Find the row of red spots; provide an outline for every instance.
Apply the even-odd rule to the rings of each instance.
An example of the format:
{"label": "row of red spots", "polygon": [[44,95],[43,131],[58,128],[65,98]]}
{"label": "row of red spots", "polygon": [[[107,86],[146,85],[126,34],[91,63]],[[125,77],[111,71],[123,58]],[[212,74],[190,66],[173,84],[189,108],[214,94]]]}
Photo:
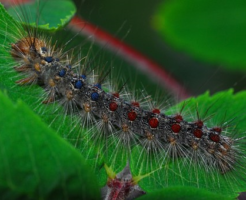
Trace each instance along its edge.
{"label": "row of red spots", "polygon": [[[176,123],[171,126],[171,128],[174,133],[179,133],[181,129],[180,122],[183,121],[183,117],[180,115],[176,115],[175,117]],[[203,133],[201,129],[198,128],[202,128],[203,124],[204,123],[200,120],[198,120],[195,124],[197,125],[198,129],[195,129],[193,133],[195,137],[200,138],[203,136]],[[157,118],[151,118],[148,122],[151,128],[157,128],[159,124],[159,122]],[[221,141],[220,140],[220,136],[218,134],[210,133],[209,137],[212,141],[217,142]],[[131,121],[136,121],[134,120],[138,117],[137,116],[136,112],[132,111],[128,112],[128,119]],[[118,107],[117,103],[115,102],[111,102],[109,106],[109,108],[111,111],[115,111]],[[219,133],[223,130],[220,129],[222,128],[216,127],[211,130],[215,131]],[[158,109],[154,109],[152,112],[156,114],[160,114],[160,110]],[[139,107],[139,103],[137,102],[132,102],[132,105]]]}
{"label": "row of red spots", "polygon": [[[157,128],[159,124],[159,122],[157,118],[151,118],[148,122],[151,128]],[[136,112],[132,111],[131,111],[129,112],[128,113],[128,118],[130,121],[134,121],[135,120],[137,116]]]}
{"label": "row of red spots", "polygon": [[[210,132],[209,137],[213,142],[219,143],[218,142],[220,141],[220,137],[219,134],[211,133]],[[203,134],[202,130],[198,129],[195,129],[193,133],[195,137],[200,138],[201,138]],[[216,127],[216,128],[211,129],[219,133],[222,131],[221,128]]]}

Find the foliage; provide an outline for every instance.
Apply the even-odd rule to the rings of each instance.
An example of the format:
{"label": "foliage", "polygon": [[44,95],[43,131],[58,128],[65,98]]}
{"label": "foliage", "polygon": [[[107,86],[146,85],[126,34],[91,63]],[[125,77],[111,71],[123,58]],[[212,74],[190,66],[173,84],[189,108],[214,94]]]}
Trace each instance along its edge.
{"label": "foliage", "polygon": [[[0,168],[2,168],[0,175],[0,192],[5,195],[6,199],[24,197],[32,198],[38,195],[41,198],[51,198],[76,197],[92,199],[93,198],[98,198],[98,192],[97,181],[101,186],[105,184],[106,176],[105,172],[100,166],[105,162],[109,165],[107,158],[103,157],[104,153],[102,148],[90,147],[95,144],[88,144],[87,141],[81,141],[77,139],[87,131],[82,129],[79,125],[78,119],[74,116],[64,116],[62,113],[63,108],[59,105],[37,105],[44,93],[43,89],[33,85],[25,87],[13,86],[18,78],[17,73],[7,67],[13,66],[13,61],[5,47],[7,44],[12,42],[4,32],[12,33],[16,28],[15,23],[1,6],[0,11],[1,20],[0,23],[0,43],[3,44],[0,48],[0,65],[5,67],[0,72],[0,88],[7,92],[0,95],[0,110],[2,114],[0,118],[1,126],[0,145],[0,151],[2,156],[0,158]],[[215,191],[216,183],[211,183],[208,187],[205,183],[207,174],[204,169],[199,172],[201,178],[200,183],[201,187],[204,186],[206,190],[195,190],[197,183],[189,182],[190,171],[184,167],[182,170],[183,176],[178,175],[174,172],[179,169],[174,165],[170,164],[167,171],[164,167],[149,175],[149,178],[142,179],[139,184],[145,191],[149,192],[148,196],[141,198],[156,198],[161,195],[169,196],[176,199],[178,195],[187,194],[188,197],[202,196],[206,198],[220,198],[223,194],[231,197],[236,197],[238,192],[245,190],[241,179],[234,182],[229,177],[230,187],[228,187],[228,180],[222,175],[218,174],[218,180],[220,183],[220,188]],[[187,104],[183,113],[195,113],[198,103],[198,108],[201,115],[205,114],[210,105],[211,108],[207,114],[210,115],[217,113],[212,120],[207,122],[208,126],[228,121],[236,116],[237,123],[238,137],[242,136],[246,129],[244,125],[246,109],[244,105],[244,100],[246,96],[245,92],[235,94],[230,90],[210,96],[208,92],[198,97],[186,100]],[[140,167],[137,158],[142,149],[141,147],[134,147],[131,157],[131,169],[134,176],[148,174],[150,169],[148,165],[149,160],[143,160]],[[117,165],[111,166],[117,172],[126,165],[126,160],[119,154],[116,161]],[[57,8],[56,12],[45,11],[46,22],[53,18],[53,14],[61,18],[60,13],[71,13],[69,12],[61,11]],[[184,102],[181,103],[169,109],[167,113],[174,114],[181,108]],[[45,24],[46,28],[54,30],[57,23],[59,28],[68,22],[67,21],[60,24],[56,22],[51,25]],[[33,114],[27,106],[19,100],[15,105],[16,99],[21,99],[40,116]],[[96,177],[92,174],[84,162],[93,167]],[[51,129],[45,124],[50,124],[52,122],[51,127],[56,130],[58,135],[55,135]],[[111,147],[107,153],[114,153],[114,147]],[[86,162],[79,152],[86,156]],[[166,176],[166,172],[168,172],[168,181],[165,180]],[[75,8],[71,7],[69,9],[73,13]],[[218,193],[218,195],[209,193],[211,191]],[[160,192],[156,192],[157,189],[164,189]],[[71,16],[68,18],[65,14],[65,18],[69,20]],[[241,171],[236,171],[237,176]],[[184,181],[186,186],[182,186]],[[41,122],[41,118],[45,123]]]}
{"label": "foliage", "polygon": [[246,2],[242,0],[237,0],[233,1],[229,0],[225,0],[222,2],[219,0],[196,1],[192,0],[178,0],[176,1],[171,0],[162,3],[159,7],[155,17],[154,23],[155,27],[166,40],[177,48],[186,52],[195,57],[214,63],[221,64],[229,69],[244,70],[246,65],[245,54],[245,48],[246,42],[245,38],[246,16],[245,10],[246,8]]}
{"label": "foliage", "polygon": [[[55,31],[62,28],[71,20],[74,15],[76,11],[76,8],[72,1],[62,0],[58,3],[54,1],[36,1],[36,3],[29,3],[19,6],[14,6],[8,9],[8,13],[16,20],[22,22],[24,21],[22,20],[27,20],[28,24],[35,26],[37,22],[39,26],[39,28],[46,30],[53,31]],[[25,12],[24,13],[26,19],[23,19],[20,15],[21,12]],[[38,14],[41,10],[42,14],[37,19],[37,12]]]}

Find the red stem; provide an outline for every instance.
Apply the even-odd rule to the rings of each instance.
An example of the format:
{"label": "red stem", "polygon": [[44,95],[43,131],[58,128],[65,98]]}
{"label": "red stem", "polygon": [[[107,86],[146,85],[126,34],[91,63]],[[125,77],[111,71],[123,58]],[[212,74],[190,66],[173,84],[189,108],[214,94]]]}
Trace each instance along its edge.
{"label": "red stem", "polygon": [[30,2],[32,0],[0,0],[1,3],[8,7],[9,6],[11,6],[21,4]]}
{"label": "red stem", "polygon": [[156,63],[149,59],[145,56],[128,45],[106,32],[92,24],[76,16],[71,20],[69,25],[71,29],[83,35],[90,36],[94,40],[100,44],[105,45],[109,49],[114,52],[116,52],[126,60],[131,63],[136,67],[150,76],[155,81],[159,83],[172,93],[172,94],[176,96],[180,99],[184,99],[190,96],[189,92],[176,80],[166,71]]}

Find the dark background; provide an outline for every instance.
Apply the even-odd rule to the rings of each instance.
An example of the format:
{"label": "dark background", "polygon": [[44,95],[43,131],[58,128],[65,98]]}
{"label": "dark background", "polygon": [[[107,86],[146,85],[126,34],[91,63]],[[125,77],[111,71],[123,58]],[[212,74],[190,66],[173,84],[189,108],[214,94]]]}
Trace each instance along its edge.
{"label": "dark background", "polygon": [[[156,62],[169,72],[171,76],[175,77],[180,82],[194,95],[198,95],[203,93],[208,90],[212,93],[230,88],[233,88],[237,91],[245,89],[244,83],[245,81],[245,74],[243,73],[227,70],[219,65],[204,62],[195,58],[191,57],[185,52],[181,52],[174,48],[160,37],[160,35],[154,29],[152,25],[153,17],[157,7],[164,1],[158,0],[147,1],[117,0],[86,0],[82,1],[78,0],[74,0],[78,9],[78,15],[102,29],[116,36],[139,51],[140,52]],[[130,64],[123,62],[120,67],[123,67]],[[114,55],[113,58],[118,57]]]}

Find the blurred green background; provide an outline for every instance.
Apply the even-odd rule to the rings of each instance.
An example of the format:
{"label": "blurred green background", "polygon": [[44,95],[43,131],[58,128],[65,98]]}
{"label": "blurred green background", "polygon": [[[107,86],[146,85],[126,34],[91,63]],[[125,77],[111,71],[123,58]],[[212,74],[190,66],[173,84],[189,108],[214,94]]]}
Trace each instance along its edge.
{"label": "blurred green background", "polygon": [[[245,89],[245,72],[241,71],[224,68],[224,63],[216,62],[212,62],[207,59],[202,59],[193,55],[186,50],[178,48],[172,41],[167,39],[171,37],[162,37],[154,27],[154,20],[156,12],[160,12],[160,7],[168,3],[176,2],[182,8],[183,4],[193,3],[194,2],[198,5],[207,1],[191,0],[182,3],[182,0],[171,0],[167,1],[163,0],[141,1],[121,0],[74,0],[78,9],[78,14],[83,18],[106,31],[116,36],[162,66],[165,69],[182,84],[194,95],[198,95],[203,93],[208,90],[212,93],[230,88],[233,88],[237,91]],[[221,5],[231,0],[226,0],[225,2],[217,1],[214,4],[204,8],[206,12],[199,12],[199,10],[190,6],[184,7],[180,13],[185,15],[177,16],[180,21],[176,20],[176,22],[181,22],[184,27],[186,26],[186,16],[189,24],[193,20],[197,20],[192,23],[199,24],[199,14],[207,13],[209,17],[212,12],[213,16],[208,19],[208,25],[213,19],[218,17],[221,20],[217,22],[223,22],[223,18],[228,13]],[[238,7],[238,12],[243,12],[245,4],[241,1],[237,0],[237,5],[244,5]],[[175,22],[172,15],[169,15],[169,22]],[[192,30],[188,30],[191,34],[186,33],[192,40]],[[242,19],[240,26],[244,23],[246,28],[245,19]],[[190,8],[195,9],[197,12],[190,12]],[[174,37],[179,37],[179,35],[174,32]],[[230,16],[233,23],[233,13]],[[124,63],[119,68],[129,64]],[[214,30],[220,30],[220,26],[218,23],[218,29]],[[173,24],[178,27],[181,24]],[[132,72],[130,66],[129,74]],[[204,35],[207,34],[205,29]],[[206,2],[212,2],[210,0]],[[192,14],[195,14],[193,18]],[[179,33],[182,37],[182,33]]]}

